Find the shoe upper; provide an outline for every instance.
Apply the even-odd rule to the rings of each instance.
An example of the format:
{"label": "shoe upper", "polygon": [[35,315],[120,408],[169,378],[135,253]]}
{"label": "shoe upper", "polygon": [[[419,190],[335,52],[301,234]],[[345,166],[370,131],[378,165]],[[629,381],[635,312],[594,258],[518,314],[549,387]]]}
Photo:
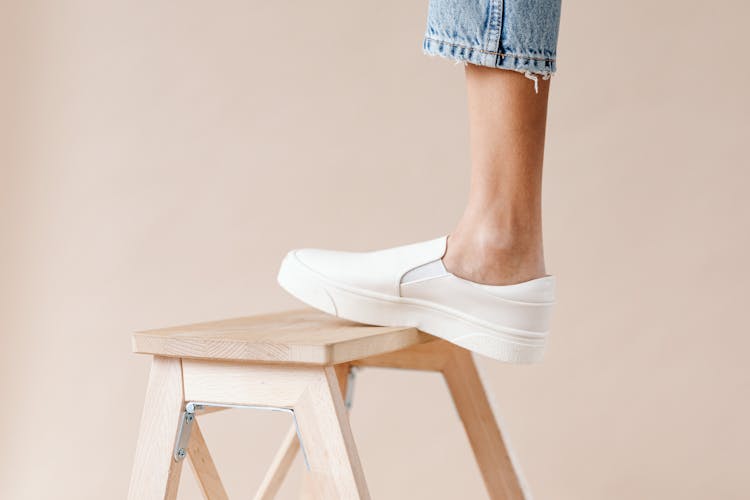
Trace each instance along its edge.
{"label": "shoe upper", "polygon": [[380,250],[361,252],[339,251],[307,248],[293,251],[288,255],[323,278],[339,285],[366,292],[429,302],[433,306],[442,307],[492,323],[498,321],[507,327],[521,331],[545,333],[549,330],[550,310],[555,300],[555,278],[551,275],[512,285],[489,285],[473,282],[456,276],[446,270],[441,261],[446,251],[447,235],[429,240]]}
{"label": "shoe upper", "polygon": [[301,263],[327,278],[341,284],[389,295],[400,296],[400,278],[407,272],[428,262],[442,258],[446,249],[446,235],[432,240],[379,250],[362,252],[339,251],[307,248],[293,251],[293,253]]}

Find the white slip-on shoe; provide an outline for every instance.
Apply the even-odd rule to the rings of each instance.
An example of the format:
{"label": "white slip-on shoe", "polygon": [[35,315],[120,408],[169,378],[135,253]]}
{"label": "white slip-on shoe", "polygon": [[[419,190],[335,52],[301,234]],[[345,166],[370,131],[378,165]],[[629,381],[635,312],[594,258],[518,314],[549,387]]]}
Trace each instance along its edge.
{"label": "white slip-on shoe", "polygon": [[412,326],[482,355],[506,362],[529,363],[540,360],[544,352],[555,295],[555,276],[549,275],[513,285],[486,285],[460,278],[448,272],[441,261],[446,251],[448,235],[430,240],[381,250],[362,252],[339,251],[307,248],[290,251],[282,261],[277,280],[286,291],[308,305],[345,319],[370,325],[389,326]]}

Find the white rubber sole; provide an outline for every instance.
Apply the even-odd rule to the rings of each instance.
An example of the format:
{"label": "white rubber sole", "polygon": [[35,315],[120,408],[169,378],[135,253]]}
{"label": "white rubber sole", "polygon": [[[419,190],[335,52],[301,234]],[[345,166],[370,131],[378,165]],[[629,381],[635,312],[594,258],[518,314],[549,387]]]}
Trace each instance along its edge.
{"label": "white rubber sole", "polygon": [[302,263],[291,251],[284,259],[277,277],[278,284],[290,294],[310,306],[341,318],[365,324],[381,326],[413,326],[424,332],[441,338],[484,356],[510,363],[533,363],[541,360],[546,346],[547,337],[545,333],[525,332],[490,323],[436,303],[412,298],[391,296],[334,282]]}

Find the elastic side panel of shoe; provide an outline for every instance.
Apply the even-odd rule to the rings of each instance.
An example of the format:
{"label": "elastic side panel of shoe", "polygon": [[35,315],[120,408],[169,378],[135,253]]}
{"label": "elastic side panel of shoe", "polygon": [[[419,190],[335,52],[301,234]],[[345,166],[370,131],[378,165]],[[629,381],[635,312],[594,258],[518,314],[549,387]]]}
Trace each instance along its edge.
{"label": "elastic side panel of shoe", "polygon": [[443,264],[442,259],[437,259],[437,260],[426,263],[411,270],[404,274],[401,279],[400,284],[406,284],[446,275],[448,273]]}

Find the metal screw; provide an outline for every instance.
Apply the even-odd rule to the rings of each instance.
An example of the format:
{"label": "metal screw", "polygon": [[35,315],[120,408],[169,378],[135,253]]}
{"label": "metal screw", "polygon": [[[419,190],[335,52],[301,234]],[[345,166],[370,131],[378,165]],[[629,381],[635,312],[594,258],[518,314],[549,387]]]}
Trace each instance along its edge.
{"label": "metal screw", "polygon": [[186,453],[184,448],[180,448],[177,453],[178,457],[180,458],[184,458],[186,455]]}

